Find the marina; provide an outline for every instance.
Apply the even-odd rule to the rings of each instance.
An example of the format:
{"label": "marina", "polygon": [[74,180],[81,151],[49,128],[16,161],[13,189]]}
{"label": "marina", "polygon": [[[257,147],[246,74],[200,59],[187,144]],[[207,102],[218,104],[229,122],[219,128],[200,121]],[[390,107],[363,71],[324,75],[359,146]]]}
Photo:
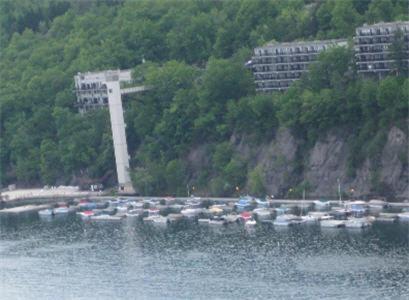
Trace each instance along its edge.
{"label": "marina", "polygon": [[[69,213],[62,218],[54,217],[47,219],[40,218],[37,213],[32,213],[27,218],[17,214],[10,218],[0,215],[0,274],[3,274],[0,286],[4,299],[54,299],[56,292],[61,299],[134,299],[136,294],[141,299],[192,299],[255,299],[334,298],[338,299],[385,298],[405,299],[409,292],[409,266],[407,258],[409,254],[409,226],[405,223],[382,224],[377,222],[364,230],[341,228],[324,228],[316,224],[311,226],[297,225],[286,227],[263,223],[247,226],[229,216],[230,222],[226,225],[215,224],[220,219],[213,219],[213,225],[209,225],[210,218],[198,222],[186,221],[181,214],[168,214],[168,219],[176,222],[169,226],[126,217],[119,220],[101,215],[101,220],[83,220],[74,213]],[[325,217],[325,211],[311,215]]]}
{"label": "marina", "polygon": [[102,197],[76,198],[65,201],[58,199],[53,203],[49,203],[49,199],[46,200],[47,204],[17,206],[0,210],[0,215],[15,215],[36,213],[43,218],[63,217],[73,214],[83,221],[104,222],[110,221],[119,222],[127,218],[144,223],[166,225],[184,222],[215,226],[226,226],[233,224],[240,224],[249,226],[262,225],[269,225],[282,227],[293,226],[315,225],[327,228],[368,228],[375,222],[383,223],[408,222],[409,218],[406,203],[391,203],[380,200],[360,201],[337,201],[299,200],[261,199],[247,195],[237,198],[211,198],[189,197],[182,198],[164,197]]}

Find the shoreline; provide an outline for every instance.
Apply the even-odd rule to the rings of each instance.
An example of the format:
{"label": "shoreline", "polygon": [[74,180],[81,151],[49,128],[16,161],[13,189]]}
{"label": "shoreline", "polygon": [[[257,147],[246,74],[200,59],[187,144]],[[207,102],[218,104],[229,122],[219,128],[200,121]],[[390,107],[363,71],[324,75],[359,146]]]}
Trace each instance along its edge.
{"label": "shoreline", "polygon": [[[26,205],[39,204],[48,204],[57,203],[62,201],[71,200],[75,198],[86,198],[95,201],[102,201],[120,197],[124,197],[128,199],[135,200],[149,199],[156,200],[164,199],[168,197],[150,196],[141,196],[107,195],[107,192],[80,191],[75,187],[61,187],[63,188],[47,189],[24,189],[2,192],[1,197],[2,201],[0,209]],[[279,204],[310,205],[319,200],[320,199],[271,199],[270,202]],[[216,202],[225,203],[234,202],[238,200],[238,197],[197,197],[195,198],[201,201],[208,200]],[[409,207],[409,202],[387,202],[390,206],[400,208]],[[331,205],[339,204],[340,200],[328,200]],[[171,197],[176,199],[185,200],[192,199],[192,197]],[[360,199],[342,201],[342,203],[346,203]]]}

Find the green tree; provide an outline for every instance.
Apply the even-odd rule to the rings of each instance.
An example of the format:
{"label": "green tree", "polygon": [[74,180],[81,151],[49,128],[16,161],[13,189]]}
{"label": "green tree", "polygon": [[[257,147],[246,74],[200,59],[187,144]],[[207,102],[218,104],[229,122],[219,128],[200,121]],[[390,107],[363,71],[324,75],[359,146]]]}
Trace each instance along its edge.
{"label": "green tree", "polygon": [[40,172],[43,182],[49,185],[54,185],[58,177],[62,175],[60,169],[59,151],[58,146],[54,141],[45,139],[41,142],[40,151]]}
{"label": "green tree", "polygon": [[405,41],[404,34],[399,28],[394,34],[393,40],[390,46],[389,46],[391,58],[395,61],[393,63],[396,73],[401,76],[406,77],[409,75],[408,70],[409,65],[408,61],[407,50],[408,50],[407,41]]}
{"label": "green tree", "polygon": [[248,180],[249,192],[257,196],[261,196],[265,195],[266,191],[266,190],[264,182],[263,170],[261,166],[257,166],[249,173]]}

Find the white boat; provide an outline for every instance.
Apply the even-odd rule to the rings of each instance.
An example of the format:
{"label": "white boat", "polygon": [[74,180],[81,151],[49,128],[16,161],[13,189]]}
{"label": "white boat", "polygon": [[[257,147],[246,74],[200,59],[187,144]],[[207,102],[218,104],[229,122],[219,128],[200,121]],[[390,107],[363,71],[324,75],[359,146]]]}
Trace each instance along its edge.
{"label": "white boat", "polygon": [[313,202],[316,209],[321,210],[330,208],[330,201],[317,200],[313,201]]}
{"label": "white boat", "polygon": [[399,221],[405,222],[409,222],[409,212],[403,212],[398,214]]}
{"label": "white boat", "polygon": [[245,227],[252,227],[256,225],[258,223],[254,220],[249,220],[245,222]]}
{"label": "white boat", "polygon": [[380,211],[389,207],[389,203],[385,201],[376,199],[373,199],[368,202],[369,208],[370,210],[375,211]]}
{"label": "white boat", "polygon": [[157,225],[166,225],[168,222],[167,218],[162,216],[158,214],[159,215],[151,215],[147,217],[143,218],[144,223],[149,223]]}
{"label": "white boat", "polygon": [[222,226],[226,224],[226,220],[222,219],[224,218],[218,217],[216,218],[210,219],[208,223],[211,226]]}
{"label": "white boat", "polygon": [[91,216],[93,216],[96,214],[92,211],[88,210],[87,211],[79,212],[77,212],[77,215],[81,217],[81,219],[85,220],[89,220]]}
{"label": "white boat", "polygon": [[309,211],[308,216],[312,216],[310,217],[317,219],[318,221],[325,220],[329,220],[334,218],[326,212],[310,212]]}
{"label": "white boat", "polygon": [[227,223],[235,223],[239,220],[240,216],[236,214],[227,214],[229,215],[225,215],[223,216]]}
{"label": "white boat", "polygon": [[269,210],[265,208],[258,208],[253,210],[253,213],[259,221],[267,220],[271,219],[272,216],[270,210]]}
{"label": "white boat", "polygon": [[68,214],[70,211],[68,207],[66,206],[60,206],[62,207],[55,208],[53,211],[55,215],[66,214]]}
{"label": "white boat", "polygon": [[320,221],[320,226],[323,228],[338,228],[345,227],[345,221],[341,220],[324,220]]}
{"label": "white boat", "polygon": [[53,209],[45,209],[38,211],[39,216],[42,217],[51,217],[55,214],[54,213]]}
{"label": "white boat", "polygon": [[285,215],[280,215],[274,220],[273,225],[276,226],[291,226],[297,224],[298,224],[302,221],[300,217],[290,214],[283,214]]}
{"label": "white boat", "polygon": [[180,213],[184,216],[188,218],[193,218],[198,216],[202,211],[202,209],[200,208],[185,208],[187,209],[183,209]]}
{"label": "white boat", "polygon": [[169,224],[170,222],[171,224],[181,222],[179,221],[183,220],[183,215],[181,214],[176,214],[172,213],[167,216]]}
{"label": "white boat", "polygon": [[137,209],[132,209],[130,210],[125,214],[127,218],[135,219],[136,218],[142,217],[144,212],[143,209],[139,208]]}
{"label": "white boat", "polygon": [[198,219],[198,224],[201,225],[208,225],[210,221],[210,219],[206,218],[202,218]]}
{"label": "white boat", "polygon": [[115,208],[117,208],[117,213],[121,213],[124,214],[128,212],[128,205],[126,204],[122,205],[119,205]]}
{"label": "white boat", "polygon": [[122,220],[126,217],[124,215],[120,216],[115,216],[117,215],[111,216],[112,215],[107,215],[101,214],[103,215],[94,215],[89,217],[90,221],[94,221],[109,222],[117,222]]}
{"label": "white boat", "polygon": [[213,215],[220,215],[224,213],[223,208],[215,205],[214,205],[212,206],[208,209],[208,212]]}
{"label": "white boat", "polygon": [[167,217],[166,217],[159,215],[160,216],[156,216],[152,217],[152,221],[154,225],[165,226],[168,224],[168,220]]}
{"label": "white boat", "polygon": [[371,221],[370,223],[366,218],[352,218],[345,221],[345,227],[354,229],[355,228],[359,229],[368,227],[372,225]]}
{"label": "white boat", "polygon": [[318,217],[311,215],[307,215],[305,216],[301,216],[301,218],[305,223],[310,224],[316,224],[318,223],[320,219]]}

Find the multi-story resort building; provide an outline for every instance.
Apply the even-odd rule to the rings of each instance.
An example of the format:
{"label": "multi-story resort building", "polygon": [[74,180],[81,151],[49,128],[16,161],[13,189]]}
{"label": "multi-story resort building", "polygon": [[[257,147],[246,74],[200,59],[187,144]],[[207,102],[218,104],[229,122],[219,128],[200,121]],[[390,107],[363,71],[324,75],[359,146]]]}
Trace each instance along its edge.
{"label": "multi-story resort building", "polygon": [[[245,64],[253,70],[255,81],[257,91],[266,92],[287,90],[292,83],[301,77],[303,73],[307,72],[310,64],[316,60],[319,53],[331,47],[338,46],[347,46],[347,41],[343,39],[338,40],[308,41],[301,42],[279,43],[273,42],[261,47],[255,48],[252,60]],[[388,23],[379,23],[371,25],[364,25],[356,29],[356,35],[354,38],[357,73],[367,76],[373,74],[380,78],[396,70],[396,66],[391,47],[398,31],[401,31],[401,41],[402,49],[400,49],[403,60],[399,63],[406,63],[409,69],[409,22],[392,22]]]}
{"label": "multi-story resort building", "polygon": [[390,23],[379,23],[372,25],[364,25],[356,29],[356,36],[354,37],[357,72],[364,75],[368,75],[373,74],[379,77],[383,77],[391,72],[395,71],[396,68],[391,47],[390,47],[395,38],[397,38],[397,32],[401,30],[402,48],[401,50],[404,58],[402,62],[407,64],[409,67],[409,22],[392,22]]}
{"label": "multi-story resort building", "polygon": [[103,107],[104,106],[108,106],[108,94],[106,80],[113,76],[117,77],[120,82],[132,82],[131,70],[118,70],[113,71],[109,70],[110,71],[94,72],[79,73],[74,77],[75,83],[75,90],[77,98],[77,102],[76,105],[81,113],[94,109]]}
{"label": "multi-story resort building", "polygon": [[338,40],[307,41],[303,42],[279,43],[273,42],[261,47],[254,48],[254,55],[251,61],[246,65],[251,66],[254,74],[256,86],[256,90],[264,92],[286,90],[290,86],[292,82],[300,78],[303,73],[307,72],[310,64],[316,60],[319,53],[328,48],[336,46],[347,46],[347,41],[343,39]]}

